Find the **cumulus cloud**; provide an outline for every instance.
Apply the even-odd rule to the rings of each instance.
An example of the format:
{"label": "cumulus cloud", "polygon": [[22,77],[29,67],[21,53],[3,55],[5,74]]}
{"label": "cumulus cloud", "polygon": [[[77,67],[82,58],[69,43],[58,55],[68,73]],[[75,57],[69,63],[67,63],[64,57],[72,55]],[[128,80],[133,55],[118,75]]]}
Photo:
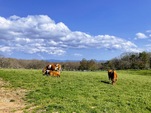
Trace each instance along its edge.
{"label": "cumulus cloud", "polygon": [[0,51],[3,52],[12,52],[10,51],[14,49],[13,48],[6,46],[0,46]]}
{"label": "cumulus cloud", "polygon": [[[45,53],[58,55],[62,55],[66,53],[66,49],[70,49],[74,48],[78,49],[83,48],[98,48],[113,49],[117,49],[119,50],[132,52],[133,51],[140,51],[135,44],[131,42],[115,36],[105,35],[92,36],[92,35],[83,32],[77,31],[72,31],[62,22],[57,23],[49,17],[46,15],[30,15],[26,17],[20,17],[15,15],[8,18],[0,17],[0,40],[1,38],[0,47],[0,52],[12,52],[19,51],[31,54],[35,53],[39,54],[40,53]],[[144,34],[140,33],[136,34],[138,38],[146,38]],[[79,54],[74,54],[77,55]]]}
{"label": "cumulus cloud", "polygon": [[136,38],[134,39],[145,39],[149,37],[147,36],[143,33],[139,33],[141,32],[137,33],[136,34]]}

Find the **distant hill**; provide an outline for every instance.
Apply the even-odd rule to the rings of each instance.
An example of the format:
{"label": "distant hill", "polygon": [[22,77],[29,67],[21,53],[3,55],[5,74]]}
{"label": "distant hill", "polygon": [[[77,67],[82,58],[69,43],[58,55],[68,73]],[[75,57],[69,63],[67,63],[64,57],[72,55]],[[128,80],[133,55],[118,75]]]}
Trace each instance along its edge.
{"label": "distant hill", "polygon": [[80,62],[80,60],[59,60],[53,59],[49,59],[45,61],[50,62]]}
{"label": "distant hill", "polygon": [[[44,61],[51,62],[80,62],[82,60],[59,60],[53,59],[49,59]],[[107,61],[108,60],[96,60],[96,62],[102,62],[103,63]]]}

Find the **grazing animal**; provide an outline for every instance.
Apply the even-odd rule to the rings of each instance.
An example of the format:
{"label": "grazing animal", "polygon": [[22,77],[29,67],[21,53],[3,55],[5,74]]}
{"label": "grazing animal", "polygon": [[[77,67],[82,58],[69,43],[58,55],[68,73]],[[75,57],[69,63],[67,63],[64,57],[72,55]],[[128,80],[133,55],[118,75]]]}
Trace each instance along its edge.
{"label": "grazing animal", "polygon": [[116,82],[117,80],[117,74],[115,70],[108,70],[108,76],[109,80],[111,80],[113,86]]}
{"label": "grazing animal", "polygon": [[61,71],[62,69],[61,70],[61,65],[59,64],[50,64],[46,66],[45,66],[43,70],[42,69],[43,75],[45,75],[49,74],[48,70],[55,71]]}

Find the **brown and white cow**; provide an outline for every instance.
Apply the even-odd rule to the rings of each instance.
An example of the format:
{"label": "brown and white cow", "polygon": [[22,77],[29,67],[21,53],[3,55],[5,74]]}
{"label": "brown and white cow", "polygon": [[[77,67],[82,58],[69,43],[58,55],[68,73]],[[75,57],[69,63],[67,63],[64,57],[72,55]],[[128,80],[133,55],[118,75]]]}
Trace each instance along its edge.
{"label": "brown and white cow", "polygon": [[56,71],[61,71],[61,65],[59,64],[50,64],[45,67],[49,70]]}
{"label": "brown and white cow", "polygon": [[46,72],[47,74],[45,75],[49,76],[60,77],[60,71],[58,71],[46,70]]}
{"label": "brown and white cow", "polygon": [[47,64],[49,65],[45,66],[43,70],[42,69],[43,75],[49,75],[49,72],[52,71],[59,71],[59,73],[62,69],[61,70],[61,65],[59,64]]}
{"label": "brown and white cow", "polygon": [[113,86],[116,82],[117,80],[117,72],[114,70],[108,70],[108,76],[109,80],[111,80]]}

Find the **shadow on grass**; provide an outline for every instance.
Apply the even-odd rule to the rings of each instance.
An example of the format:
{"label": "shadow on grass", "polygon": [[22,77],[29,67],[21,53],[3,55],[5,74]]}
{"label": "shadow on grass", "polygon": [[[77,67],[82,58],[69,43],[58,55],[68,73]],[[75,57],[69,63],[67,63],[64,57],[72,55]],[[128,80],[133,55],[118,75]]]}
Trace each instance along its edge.
{"label": "shadow on grass", "polygon": [[110,84],[110,82],[102,80],[101,81],[101,82],[106,84]]}

